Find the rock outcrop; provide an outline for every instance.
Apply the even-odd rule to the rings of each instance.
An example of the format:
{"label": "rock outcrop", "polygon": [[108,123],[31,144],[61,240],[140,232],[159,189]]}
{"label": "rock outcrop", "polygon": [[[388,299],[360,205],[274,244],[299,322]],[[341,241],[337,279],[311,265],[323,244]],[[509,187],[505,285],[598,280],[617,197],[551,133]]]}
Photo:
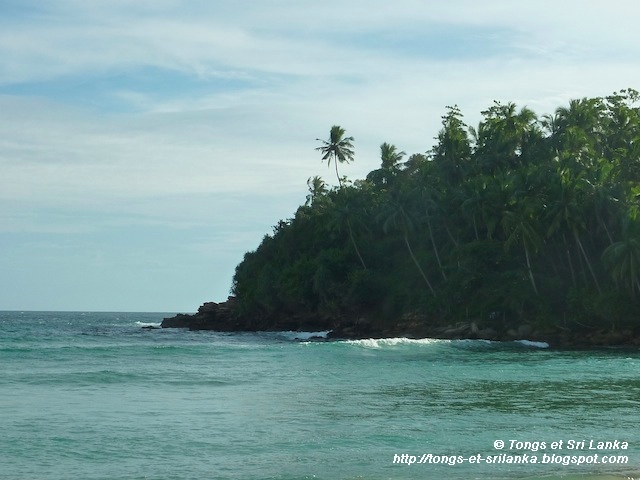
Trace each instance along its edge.
{"label": "rock outcrop", "polygon": [[240,331],[320,331],[331,330],[340,325],[343,319],[328,316],[310,315],[303,312],[285,312],[273,317],[249,317],[238,314],[235,297],[229,297],[226,301],[218,303],[214,302],[208,302],[201,305],[196,314],[179,314],[173,317],[165,318],[161,324],[161,328],[187,328],[191,330],[211,330],[227,332]]}
{"label": "rock outcrop", "polygon": [[418,338],[461,339],[480,339],[496,341],[528,340],[547,343],[553,347],[570,348],[593,348],[607,346],[621,346],[636,347],[640,346],[640,332],[627,329],[621,331],[601,330],[577,331],[555,328],[540,330],[529,324],[512,325],[501,328],[494,326],[482,326],[473,321],[458,323],[454,325],[443,325],[418,314],[405,314],[394,322],[377,319],[373,314],[332,315],[312,315],[302,312],[283,312],[273,317],[244,317],[238,314],[235,297],[229,297],[226,301],[218,303],[208,302],[201,305],[196,314],[180,314],[163,320],[161,328],[186,328],[192,330],[211,330],[224,332],[245,331],[330,331],[327,340],[399,337]]}
{"label": "rock outcrop", "polygon": [[187,328],[191,330],[196,330],[239,331],[248,330],[247,326],[240,321],[234,311],[235,298],[229,297],[227,301],[219,303],[213,302],[207,302],[200,306],[197,313],[193,314],[179,314],[173,317],[162,319],[161,328]]}

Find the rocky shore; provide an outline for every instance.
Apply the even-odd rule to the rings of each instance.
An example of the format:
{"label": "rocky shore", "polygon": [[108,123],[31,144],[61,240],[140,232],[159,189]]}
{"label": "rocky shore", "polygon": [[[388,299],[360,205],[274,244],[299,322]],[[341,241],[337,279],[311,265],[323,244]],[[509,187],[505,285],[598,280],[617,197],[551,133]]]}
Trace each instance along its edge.
{"label": "rocky shore", "polygon": [[364,315],[340,316],[314,316],[293,312],[284,312],[276,318],[247,318],[237,314],[233,296],[226,301],[218,303],[208,302],[201,305],[196,314],[179,314],[173,317],[165,318],[161,324],[161,328],[186,328],[192,330],[210,330],[226,332],[255,331],[330,331],[327,340],[403,337],[412,338],[464,339],[482,339],[496,341],[526,340],[546,343],[555,348],[591,348],[621,346],[626,347],[640,347],[640,332],[628,330],[596,329],[584,329],[580,331],[574,331],[559,327],[537,328],[528,324],[515,325],[497,329],[493,327],[484,327],[475,322],[462,322],[452,325],[430,325],[426,319],[418,315],[404,315],[395,323],[376,321]]}

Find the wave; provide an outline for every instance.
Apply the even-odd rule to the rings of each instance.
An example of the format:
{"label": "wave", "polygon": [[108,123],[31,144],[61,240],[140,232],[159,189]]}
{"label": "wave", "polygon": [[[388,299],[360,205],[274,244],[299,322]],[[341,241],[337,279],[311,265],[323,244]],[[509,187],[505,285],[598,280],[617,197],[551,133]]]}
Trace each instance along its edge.
{"label": "wave", "polygon": [[326,331],[307,332],[303,331],[286,331],[278,332],[278,335],[288,340],[295,341],[307,341],[316,338],[326,339],[331,330]]}
{"label": "wave", "polygon": [[549,344],[545,342],[535,341],[526,340],[522,339],[524,340],[515,340],[514,342],[525,346],[544,349],[549,348]]}
{"label": "wave", "polygon": [[158,328],[161,326],[161,322],[146,322],[136,321],[135,324],[140,327],[154,327]]}
{"label": "wave", "polygon": [[412,339],[404,337],[397,337],[395,338],[371,339],[350,340],[346,340],[339,342],[346,344],[360,346],[366,348],[379,348],[391,346],[406,345],[428,345],[451,342],[450,340],[444,340],[428,338],[420,339]]}
{"label": "wave", "polygon": [[359,346],[365,348],[379,349],[385,347],[390,347],[406,345],[420,346],[437,345],[449,345],[462,348],[497,348],[506,347],[514,345],[531,348],[542,349],[549,348],[549,344],[545,342],[541,342],[526,340],[519,340],[506,342],[481,339],[435,339],[431,338],[413,339],[405,337],[375,339],[374,338],[355,340],[346,340],[339,342],[345,344]]}

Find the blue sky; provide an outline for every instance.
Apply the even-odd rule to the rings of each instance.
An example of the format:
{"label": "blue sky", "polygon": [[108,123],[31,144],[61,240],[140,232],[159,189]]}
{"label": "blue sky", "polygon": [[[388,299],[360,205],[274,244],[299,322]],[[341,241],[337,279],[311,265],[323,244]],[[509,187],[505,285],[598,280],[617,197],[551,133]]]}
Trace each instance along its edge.
{"label": "blue sky", "polygon": [[360,178],[378,165],[379,144],[389,141],[410,154],[426,152],[433,144],[446,105],[458,104],[472,126],[493,100],[514,101],[543,115],[579,97],[605,95],[626,87],[640,88],[640,41],[636,24],[640,9],[636,1],[458,0],[337,1],[271,0],[252,1],[97,0],[3,0],[0,9],[0,309],[157,311],[194,312],[202,302],[227,298],[235,266],[281,218],[288,218],[305,199],[307,177],[321,175],[332,184],[332,172],[320,162],[315,139],[327,137],[331,125],[339,124],[355,137],[356,161],[341,171],[351,178]]}

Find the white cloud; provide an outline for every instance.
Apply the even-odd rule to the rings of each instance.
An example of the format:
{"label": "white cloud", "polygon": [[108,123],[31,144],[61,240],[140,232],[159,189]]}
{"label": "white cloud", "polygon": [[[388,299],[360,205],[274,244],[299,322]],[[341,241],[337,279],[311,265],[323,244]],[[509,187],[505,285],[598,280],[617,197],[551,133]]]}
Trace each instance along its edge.
{"label": "white cloud", "polygon": [[362,4],[338,2],[253,2],[250,8],[236,2],[164,2],[160,7],[152,3],[86,2],[59,2],[68,9],[32,18],[27,16],[4,24],[0,34],[0,50],[3,60],[0,70],[4,82],[25,81],[86,72],[105,72],[145,65],[177,70],[205,77],[213,75],[251,75],[255,78],[265,74],[320,76],[354,75],[366,78],[380,61],[386,63],[393,59],[366,46],[380,33],[392,32],[417,41],[434,25],[446,28],[453,39],[471,27],[482,28],[486,35],[499,35],[498,41],[514,53],[569,59],[573,56],[584,56],[595,51],[605,60],[613,54],[631,54],[638,51],[633,14],[639,7],[633,2],[614,0],[605,6],[593,2],[505,1],[459,1],[449,2],[397,1],[391,9],[387,2],[373,1]]}
{"label": "white cloud", "polygon": [[[480,111],[497,99],[530,106],[539,114],[548,113],[575,97],[603,95],[634,85],[640,75],[636,59],[640,52],[635,23],[640,7],[636,2],[613,0],[607,3],[568,1],[437,1],[399,0],[393,4],[375,0],[366,3],[275,1],[245,3],[234,1],[97,1],[63,0],[54,3],[22,2],[22,13],[0,18],[0,130],[0,168],[4,185],[0,192],[0,233],[79,236],[123,228],[192,232],[196,236],[185,251],[163,264],[181,262],[196,266],[198,255],[214,263],[236,261],[280,218],[288,217],[304,199],[307,177],[320,173],[331,183],[334,175],[318,158],[315,138],[326,136],[332,124],[341,124],[356,140],[356,162],[341,169],[348,177],[362,177],[378,165],[378,147],[387,140],[408,153],[424,152],[432,146],[446,105],[457,103],[472,126],[480,119]],[[106,262],[135,255],[143,265],[150,260],[139,249],[122,250],[101,257]],[[204,268],[192,282],[206,282]],[[224,278],[224,293],[231,280]]]}

